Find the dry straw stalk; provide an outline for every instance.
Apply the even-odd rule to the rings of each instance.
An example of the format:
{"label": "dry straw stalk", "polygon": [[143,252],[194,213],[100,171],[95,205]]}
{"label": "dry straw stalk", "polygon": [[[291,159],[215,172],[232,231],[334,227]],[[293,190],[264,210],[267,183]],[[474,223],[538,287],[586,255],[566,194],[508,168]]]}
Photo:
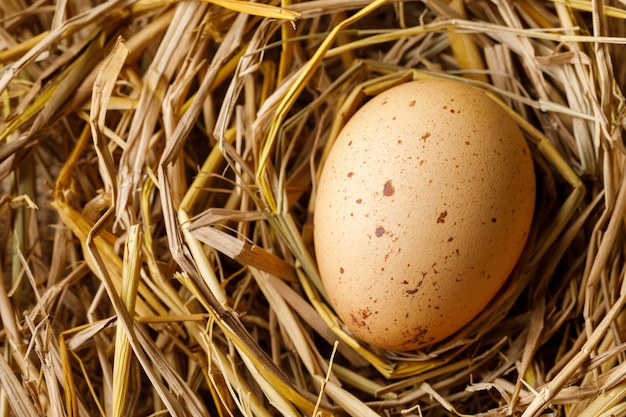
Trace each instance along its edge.
{"label": "dry straw stalk", "polygon": [[[0,289],[0,416],[334,416],[517,416],[562,415],[570,417],[624,415],[626,399],[625,167],[626,5],[622,0],[309,1],[253,2],[238,0],[5,0],[0,3],[0,185],[1,278]],[[468,327],[429,349],[401,354],[368,347],[351,336],[329,306],[315,264],[311,231],[317,178],[327,152],[344,123],[365,100],[392,85],[425,77],[451,77],[486,90],[519,122],[533,151],[540,192],[532,234],[522,259],[497,298]]]}

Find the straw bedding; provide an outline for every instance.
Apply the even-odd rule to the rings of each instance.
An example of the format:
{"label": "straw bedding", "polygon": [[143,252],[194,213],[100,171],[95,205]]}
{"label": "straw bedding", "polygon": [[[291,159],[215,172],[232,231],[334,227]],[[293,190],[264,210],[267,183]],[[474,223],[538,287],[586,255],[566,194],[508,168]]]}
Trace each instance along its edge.
{"label": "straw bedding", "polygon": [[[555,0],[377,1],[345,0],[263,4],[237,0],[201,1],[149,0],[5,0],[0,3],[0,145],[2,276],[0,283],[0,416],[270,416],[329,415],[377,416],[626,416],[626,339],[624,132],[626,125],[626,4],[622,1]],[[523,129],[534,153],[539,192],[532,234],[518,266],[499,295],[478,318],[452,337],[425,350],[398,354],[361,344],[346,331],[325,301],[313,258],[312,223],[316,179],[325,154],[346,119],[370,96],[397,83],[423,77],[450,77],[474,84],[501,100]]]}

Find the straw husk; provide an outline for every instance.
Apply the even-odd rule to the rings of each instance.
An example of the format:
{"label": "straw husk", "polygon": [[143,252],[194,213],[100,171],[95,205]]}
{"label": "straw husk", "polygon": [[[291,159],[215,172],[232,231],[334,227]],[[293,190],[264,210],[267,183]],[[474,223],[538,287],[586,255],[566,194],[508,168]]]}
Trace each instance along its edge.
{"label": "straw husk", "polygon": [[[267,3],[232,0],[208,1],[135,0],[34,2],[7,0],[0,3],[0,150],[2,262],[0,285],[0,416],[138,416],[142,415],[211,416],[377,416],[608,416],[626,413],[626,286],[624,263],[626,188],[624,181],[626,9],[623,1],[558,0],[417,2],[349,0]],[[351,114],[370,97],[394,84],[429,77],[453,78],[483,88],[517,120],[531,147],[538,175],[538,203],[530,239],[519,262],[504,288],[480,315],[457,334],[427,349],[402,353],[381,350],[361,343],[344,327],[327,302],[315,264],[312,235],[316,179],[334,139]]]}

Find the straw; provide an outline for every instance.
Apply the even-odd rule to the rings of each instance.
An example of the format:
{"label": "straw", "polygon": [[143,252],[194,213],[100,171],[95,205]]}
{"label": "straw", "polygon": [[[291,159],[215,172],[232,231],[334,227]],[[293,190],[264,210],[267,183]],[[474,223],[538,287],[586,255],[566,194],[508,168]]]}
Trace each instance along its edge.
{"label": "straw", "polygon": [[[239,0],[139,0],[28,2],[8,0],[0,2],[0,262],[0,415],[51,416],[133,415],[218,416],[534,416],[550,413],[571,417],[623,415],[626,392],[625,288],[624,251],[626,88],[626,9],[620,0],[427,1],[423,2],[340,0],[250,2]],[[363,103],[392,86],[427,77],[452,79],[480,88],[512,116],[523,131],[535,163],[539,191],[532,230],[523,253],[503,289],[478,316],[449,338],[422,350],[393,353],[359,341],[335,315],[316,267],[313,234],[317,180],[338,133]]]}

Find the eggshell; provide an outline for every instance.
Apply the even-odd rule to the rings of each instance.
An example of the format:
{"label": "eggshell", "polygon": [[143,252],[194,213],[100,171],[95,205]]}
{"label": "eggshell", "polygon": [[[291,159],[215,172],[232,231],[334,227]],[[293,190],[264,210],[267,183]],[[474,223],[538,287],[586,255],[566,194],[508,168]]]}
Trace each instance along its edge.
{"label": "eggshell", "polygon": [[315,250],[320,274],[331,303],[342,322],[361,340],[384,349],[403,351],[424,347],[442,340],[462,328],[484,308],[503,285],[519,258],[528,236],[535,204],[535,176],[531,154],[522,133],[514,121],[499,105],[480,90],[460,82],[445,80],[421,80],[396,86],[376,96],[355,113],[338,136],[324,164],[317,188],[314,222]]}

